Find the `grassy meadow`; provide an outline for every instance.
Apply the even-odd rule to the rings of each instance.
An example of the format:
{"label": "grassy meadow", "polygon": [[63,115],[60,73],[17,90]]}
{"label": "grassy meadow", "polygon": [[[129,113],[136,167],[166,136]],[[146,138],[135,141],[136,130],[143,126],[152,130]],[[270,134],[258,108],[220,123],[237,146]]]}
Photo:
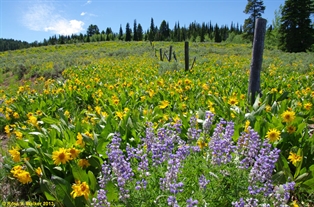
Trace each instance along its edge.
{"label": "grassy meadow", "polygon": [[[311,206],[314,202],[314,106],[314,53],[286,53],[276,50],[264,50],[263,64],[261,74],[261,86],[262,94],[253,105],[248,104],[247,94],[252,48],[248,44],[214,43],[190,43],[190,64],[197,59],[190,71],[184,71],[184,43],[164,42],[99,42],[94,43],[48,46],[0,53],[0,129],[2,140],[0,181],[7,189],[0,197],[3,206],[20,202],[21,206],[31,202],[37,202],[47,206],[237,206],[251,205],[288,206]],[[159,48],[168,54],[171,45],[178,61],[159,60]],[[19,197],[14,196],[15,192],[28,192]]]}

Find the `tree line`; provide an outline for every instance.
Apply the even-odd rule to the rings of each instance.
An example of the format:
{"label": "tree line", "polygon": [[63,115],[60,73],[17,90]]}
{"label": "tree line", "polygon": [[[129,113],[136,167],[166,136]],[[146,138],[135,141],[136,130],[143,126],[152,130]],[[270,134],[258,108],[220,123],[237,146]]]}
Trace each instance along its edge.
{"label": "tree line", "polygon": [[37,41],[30,43],[19,41],[4,39],[0,39],[0,51],[19,49],[30,47],[43,46],[61,44],[67,44],[88,42],[109,41],[172,41],[176,42],[181,41],[196,41],[201,42],[208,41],[219,42],[226,41],[230,33],[238,34],[242,34],[242,26],[231,22],[230,26],[226,25],[220,26],[217,24],[213,25],[211,22],[200,24],[196,22],[189,23],[188,27],[184,26],[180,26],[180,22],[176,22],[173,29],[170,30],[169,23],[164,20],[161,23],[159,27],[154,23],[154,19],[151,18],[150,28],[144,31],[141,24],[134,20],[132,27],[128,22],[124,29],[120,24],[119,32],[115,34],[109,26],[104,30],[100,31],[97,25],[90,24],[85,34],[59,35],[54,35],[40,42]]}
{"label": "tree line", "polygon": [[[173,29],[170,30],[169,23],[164,20],[157,27],[152,17],[149,29],[143,30],[141,24],[134,20],[132,27],[128,22],[123,30],[121,24],[118,33],[113,32],[109,26],[104,30],[100,31],[97,25],[91,24],[88,28],[86,34],[59,35],[55,35],[43,40],[41,43],[37,41],[30,43],[8,39],[0,39],[0,51],[19,49],[30,47],[53,45],[60,44],[69,44],[87,42],[110,41],[171,41],[178,42],[182,41],[205,42],[221,42],[226,41],[238,43],[244,43],[253,41],[256,18],[261,18],[266,8],[262,0],[248,0],[244,13],[249,14],[248,18],[244,20],[244,26],[231,22],[230,26],[226,25],[218,26],[217,24],[192,22],[187,26],[180,26],[180,22],[176,22]],[[304,52],[308,50],[313,50],[314,35],[313,23],[310,16],[314,14],[314,0],[286,0],[284,5],[279,8],[275,12],[275,19],[268,26],[266,34],[266,45],[280,49],[289,52]]]}

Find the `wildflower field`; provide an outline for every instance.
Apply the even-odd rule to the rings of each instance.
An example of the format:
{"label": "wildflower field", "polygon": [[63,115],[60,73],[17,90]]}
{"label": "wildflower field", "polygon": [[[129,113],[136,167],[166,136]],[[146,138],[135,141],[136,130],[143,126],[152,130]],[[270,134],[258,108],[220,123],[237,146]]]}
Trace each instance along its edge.
{"label": "wildflower field", "polygon": [[[27,205],[36,202],[46,206],[235,206],[314,206],[314,140],[313,136],[314,122],[314,53],[289,54],[274,50],[265,50],[261,78],[262,95],[258,97],[253,105],[248,104],[247,90],[250,71],[251,45],[200,43],[190,43],[190,58],[197,57],[191,71],[184,71],[184,43],[162,42],[102,42],[100,43],[50,46],[0,53],[1,70],[0,107],[0,131],[3,135],[2,144],[6,141],[6,149],[2,148],[1,168],[0,172],[1,184],[9,183],[27,192],[26,196],[14,197],[9,189],[1,197],[2,206]],[[160,61],[159,50],[168,51],[170,44],[175,52],[177,61]]]}

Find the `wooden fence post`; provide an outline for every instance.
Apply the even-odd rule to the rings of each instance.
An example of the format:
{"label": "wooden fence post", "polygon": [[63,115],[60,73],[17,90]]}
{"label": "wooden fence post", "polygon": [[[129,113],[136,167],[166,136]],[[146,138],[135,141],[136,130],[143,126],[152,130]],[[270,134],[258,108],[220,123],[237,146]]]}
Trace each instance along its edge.
{"label": "wooden fence post", "polygon": [[185,71],[188,71],[189,69],[189,42],[187,41],[185,41]]}
{"label": "wooden fence post", "polygon": [[161,48],[160,51],[160,60],[163,61],[162,50]]}
{"label": "wooden fence post", "polygon": [[250,71],[250,75],[248,91],[248,100],[251,105],[253,105],[255,101],[255,96],[257,93],[261,94],[260,83],[260,73],[262,66],[263,55],[264,43],[265,34],[266,30],[266,26],[267,20],[262,18],[257,18],[256,21],[254,35],[253,43],[252,56]]}
{"label": "wooden fence post", "polygon": [[171,61],[172,51],[172,46],[170,46],[169,53],[169,57],[168,61],[170,62]]}

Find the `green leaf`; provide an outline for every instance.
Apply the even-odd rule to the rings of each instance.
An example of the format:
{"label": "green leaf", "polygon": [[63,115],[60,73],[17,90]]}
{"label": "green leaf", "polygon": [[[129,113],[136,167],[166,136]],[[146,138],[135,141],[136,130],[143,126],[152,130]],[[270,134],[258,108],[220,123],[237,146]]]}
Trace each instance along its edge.
{"label": "green leaf", "polygon": [[302,174],[295,179],[295,182],[298,183],[302,182],[308,178],[309,174],[310,173],[304,173]]}
{"label": "green leaf", "polygon": [[314,192],[314,178],[312,178],[308,180],[303,183],[302,184],[303,187],[305,185],[309,191]]}
{"label": "green leaf", "polygon": [[82,182],[88,182],[88,176],[85,170],[84,170],[75,163],[76,164],[72,164],[71,166],[72,168],[72,172],[73,176],[76,180],[80,180]]}
{"label": "green leaf", "polygon": [[44,191],[44,194],[47,200],[50,201],[54,201],[57,199],[49,193],[50,192]]}
{"label": "green leaf", "polygon": [[281,96],[276,100],[277,102],[281,101],[285,99],[288,99],[288,96],[289,92],[285,91],[285,93],[284,91],[282,95],[281,93]]}
{"label": "green leaf", "polygon": [[58,198],[60,198],[63,202],[65,206],[70,207],[75,207],[75,204],[73,198],[70,196],[71,186],[69,182],[62,178],[54,175],[52,175],[51,179],[53,183],[54,183],[56,188],[55,189],[55,193],[56,193]]}
{"label": "green leaf", "polygon": [[96,187],[97,181],[93,173],[94,172],[88,171],[89,183],[90,188],[92,191],[96,191]]}
{"label": "green leaf", "polygon": [[28,153],[33,152],[37,154],[38,154],[38,150],[34,148],[30,147],[28,148],[27,148],[24,150]]}
{"label": "green leaf", "polygon": [[297,163],[296,170],[294,176],[295,179],[299,174],[302,166],[303,160],[303,149],[301,148],[299,148],[297,154],[299,156],[302,158],[301,161]]}
{"label": "green leaf", "polygon": [[115,186],[113,182],[109,181],[111,182],[109,182],[106,184],[107,196],[108,201],[111,202],[118,201],[118,195],[119,195],[117,187]]}
{"label": "green leaf", "polygon": [[46,123],[49,124],[57,124],[61,122],[57,119],[54,119],[50,117],[43,117],[41,120]]}

